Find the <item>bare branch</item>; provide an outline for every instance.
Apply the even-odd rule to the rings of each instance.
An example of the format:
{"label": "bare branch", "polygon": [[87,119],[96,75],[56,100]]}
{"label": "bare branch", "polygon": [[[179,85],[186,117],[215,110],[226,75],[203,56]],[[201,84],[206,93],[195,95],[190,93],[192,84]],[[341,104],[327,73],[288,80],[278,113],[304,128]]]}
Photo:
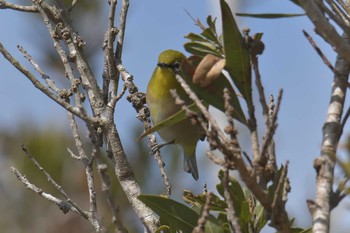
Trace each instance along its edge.
{"label": "bare branch", "polygon": [[17,48],[21,51],[24,56],[32,65],[37,72],[41,75],[42,79],[44,79],[49,88],[52,90],[62,98],[67,98],[72,94],[68,93],[65,95],[63,95],[62,90],[61,90],[56,86],[54,81],[50,79],[50,77],[46,74],[44,72],[40,67],[28,53],[23,47],[18,45]]}
{"label": "bare branch", "polygon": [[[227,139],[215,120],[211,116],[206,108],[200,100],[190,88],[183,78],[179,75],[176,75],[176,78],[190,98],[196,103],[201,112],[211,125],[211,135],[207,135],[209,144],[211,138],[216,138],[217,140],[216,143],[220,143],[221,147],[216,145],[216,148],[221,150],[224,154],[227,153],[233,155],[236,167],[239,172],[242,179],[250,190],[252,191],[257,198],[268,211],[270,210],[270,202],[267,194],[264,190],[260,188],[253,175],[251,171],[247,168],[242,158],[240,150],[237,146],[235,147],[231,146],[231,143]],[[178,95],[174,97],[179,98]]]}
{"label": "bare branch", "polygon": [[[145,94],[138,92],[138,89],[133,82],[133,78],[131,74],[129,74],[123,65],[119,64],[117,67],[121,75],[124,82],[124,86],[128,89],[129,95],[127,96],[127,100],[132,103],[132,107],[133,106],[137,113],[137,118],[144,123],[144,129],[147,130],[151,128],[151,123],[149,110],[147,106],[145,106]],[[157,162],[162,177],[167,190],[167,195],[170,196],[171,194],[171,185],[168,177],[165,170],[165,164],[162,159],[159,149],[153,151],[154,158]],[[155,145],[157,145],[156,138],[153,134],[148,135],[149,143],[150,149]]]}
{"label": "bare branch", "polygon": [[280,232],[290,232],[290,225],[289,221],[283,221],[288,217],[286,212],[285,211],[285,206],[287,199],[287,195],[290,191],[290,186],[289,181],[287,176],[288,170],[288,160],[283,168],[277,184],[277,186],[275,190],[272,204],[271,223],[270,225],[274,227],[278,227],[280,230]]}
{"label": "bare branch", "polygon": [[97,164],[98,164],[97,168],[102,182],[102,191],[104,192],[106,199],[108,205],[111,210],[112,216],[112,221],[115,225],[116,229],[115,232],[118,233],[123,233],[127,232],[125,228],[122,223],[121,218],[119,211],[119,207],[117,206],[116,205],[110,189],[111,184],[110,179],[107,173],[107,165],[103,163],[102,162],[99,153],[97,153],[96,158]]}
{"label": "bare branch", "polygon": [[322,59],[326,66],[335,74],[337,73],[337,71],[330,62],[327,58],[323,53],[319,47],[317,46],[315,42],[309,34],[304,30],[303,31],[304,36],[308,39],[309,42],[318,54]]}
{"label": "bare branch", "polygon": [[261,79],[261,77],[259,69],[258,57],[255,55],[251,55],[251,61],[252,63],[255,76],[255,83],[259,94],[259,98],[262,108],[264,117],[266,122],[268,119],[268,107],[267,102],[265,96],[264,88]]}
{"label": "bare branch", "polygon": [[210,205],[211,200],[212,196],[212,193],[208,192],[206,196],[206,200],[204,205],[202,211],[200,218],[198,219],[196,227],[193,229],[192,233],[204,233],[205,231],[205,225],[209,217]]}
{"label": "bare branch", "polygon": [[346,43],[346,41],[339,35],[334,27],[330,23],[326,18],[317,3],[313,0],[306,0],[304,1],[300,1],[300,4],[304,9],[307,15],[316,27],[316,32],[326,41],[327,41],[338,54],[345,59],[350,62],[350,45]]}
{"label": "bare branch", "polygon": [[127,12],[128,14],[129,4],[129,0],[122,0],[122,7],[120,15],[120,21],[119,28],[118,39],[116,48],[115,53],[115,58],[117,62],[118,63],[120,63],[121,62],[122,52],[124,42],[124,38],[126,26]]}
{"label": "bare branch", "polygon": [[[225,200],[227,204],[228,208],[227,215],[227,220],[228,220],[233,231],[233,232],[240,233],[242,232],[241,227],[238,220],[236,213],[234,209],[233,200],[231,196],[231,194],[229,190],[229,169],[226,167],[224,167],[224,175],[223,180],[224,194]],[[227,156],[225,156],[226,158],[227,160]]]}
{"label": "bare branch", "polygon": [[35,76],[24,67],[5,49],[1,43],[0,44],[0,53],[2,53],[5,58],[6,59],[19,71],[27,77],[33,84],[33,85],[45,94],[50,98],[70,112],[84,120],[88,121],[89,122],[97,122],[96,118],[89,117],[81,112],[78,108],[76,108],[68,103],[63,99],[53,93],[39,81],[38,80]]}
{"label": "bare branch", "polygon": [[264,137],[264,139],[261,152],[261,158],[266,158],[266,153],[269,147],[270,146],[277,127],[277,118],[279,111],[282,97],[283,93],[283,90],[280,90],[278,96],[276,107],[270,120],[269,126]]}
{"label": "bare branch", "polygon": [[225,165],[225,161],[214,154],[215,153],[211,151],[207,151],[206,153],[209,159],[216,164],[220,166],[224,166]]}
{"label": "bare branch", "polygon": [[[111,91],[111,97],[113,98],[118,90],[118,71],[116,68],[116,64],[114,54],[114,44],[118,30],[114,25],[117,0],[111,0],[110,3],[108,21],[108,28],[106,34],[105,32],[105,37],[103,46],[104,52],[104,59],[103,90],[103,94],[105,102],[109,101],[108,100],[109,91]],[[109,85],[112,79],[112,83],[111,90],[109,90]],[[116,101],[114,101],[115,106]]]}
{"label": "bare branch", "polygon": [[83,163],[85,167],[86,177],[87,175],[87,181],[89,193],[90,213],[92,217],[97,219],[96,195],[92,165],[94,157],[93,156],[90,160],[88,157],[86,153],[83,148],[83,144],[80,138],[77,125],[75,119],[74,120],[74,115],[69,112],[68,111],[68,116],[70,121],[70,125],[75,143],[77,149],[79,154],[79,157]]}
{"label": "bare branch", "polygon": [[[335,68],[337,71],[334,77],[334,81],[332,87],[332,92],[328,109],[327,117],[323,126],[323,136],[321,154],[314,162],[314,167],[317,173],[316,182],[316,197],[315,201],[311,201],[308,203],[314,203],[313,205],[309,204],[310,210],[312,214],[313,222],[313,231],[322,232],[329,232],[330,222],[330,212],[332,208],[330,202],[333,190],[334,169],[337,149],[342,130],[341,120],[343,112],[346,93],[348,88],[346,84],[348,82],[348,78],[350,71],[350,65],[348,58],[342,57],[342,53],[339,53],[336,61]],[[344,33],[343,38],[349,46],[349,37]]]}
{"label": "bare branch", "polygon": [[26,177],[19,172],[16,168],[12,167],[11,166],[11,171],[17,178],[17,179],[25,185],[25,187],[40,195],[49,201],[50,201],[57,205],[63,212],[64,213],[68,213],[66,212],[70,211],[74,212],[82,216],[83,218],[88,219],[88,214],[83,211],[76,208],[72,203],[68,201],[64,201],[58,198],[57,198],[50,194],[43,191],[39,188],[34,185],[35,184],[30,183]]}
{"label": "bare branch", "polygon": [[350,25],[349,18],[339,7],[339,6],[332,1],[327,0],[332,9],[333,10],[331,10],[323,4],[324,3],[320,1],[318,5],[319,5],[323,12],[324,12],[340,27],[348,34],[350,33],[349,27]]}
{"label": "bare branch", "polygon": [[346,124],[348,119],[350,115],[350,108],[349,106],[342,120],[341,125],[341,129],[342,133],[345,126],[345,124]]}
{"label": "bare branch", "polygon": [[49,182],[50,183],[60,192],[67,201],[71,205],[78,211],[80,215],[87,219],[89,218],[89,215],[79,207],[76,203],[72,201],[60,185],[55,182],[54,180],[45,170],[35,159],[22,144],[21,146],[22,150],[25,154],[33,163],[45,176]]}
{"label": "bare branch", "polygon": [[26,12],[33,13],[38,13],[38,11],[34,5],[29,6],[19,5],[8,2],[4,0],[0,0],[0,9],[11,9],[13,10]]}
{"label": "bare branch", "polygon": [[57,40],[57,30],[60,31],[60,36],[65,43],[68,49],[71,59],[76,63],[76,67],[80,75],[82,82],[82,86],[87,92],[87,96],[96,114],[104,105],[101,91],[90,67],[84,54],[83,47],[85,43],[74,31],[70,22],[68,10],[63,6],[61,2],[56,0],[55,3],[55,7],[49,6],[46,2],[42,1],[34,1],[34,2],[40,13],[47,27],[50,34],[54,41]]}

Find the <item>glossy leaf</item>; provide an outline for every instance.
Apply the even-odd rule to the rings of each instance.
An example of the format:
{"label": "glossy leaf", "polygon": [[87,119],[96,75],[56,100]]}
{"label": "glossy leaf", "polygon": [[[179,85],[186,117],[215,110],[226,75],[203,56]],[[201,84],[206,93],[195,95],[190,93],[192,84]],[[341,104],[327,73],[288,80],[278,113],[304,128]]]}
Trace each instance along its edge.
{"label": "glossy leaf", "polygon": [[185,47],[186,51],[190,53],[198,56],[203,57],[208,54],[212,54],[217,56],[221,56],[216,46],[212,43],[203,41],[204,42],[197,41],[195,42],[188,42],[184,44],[184,49]]}
{"label": "glossy leaf", "polygon": [[162,196],[150,195],[141,195],[137,198],[144,203],[156,213],[160,216],[160,221],[168,223],[171,229],[181,230],[183,232],[192,232],[193,228],[196,226],[199,215],[195,211],[183,204]]}
{"label": "glossy leaf", "polygon": [[254,211],[256,217],[254,223],[254,229],[256,232],[260,232],[264,227],[267,223],[267,219],[265,215],[264,214],[264,209],[262,205],[258,202],[257,201]]}
{"label": "glossy leaf", "polygon": [[217,44],[218,42],[217,38],[213,31],[209,28],[205,28],[207,29],[204,29],[202,33],[200,34],[204,37],[213,42]]}
{"label": "glossy leaf", "polygon": [[[239,182],[234,178],[230,176],[229,179],[229,185],[230,191],[232,191],[237,200],[241,202],[246,200],[243,190]],[[218,176],[221,182],[221,183],[217,185],[217,189],[221,196],[224,197],[223,181],[223,177],[224,175],[223,170],[220,170]]]}
{"label": "glossy leaf", "polygon": [[209,218],[205,225],[205,233],[229,233],[230,231],[228,227],[225,225],[228,223],[220,224],[220,223],[213,215],[209,215]]}
{"label": "glossy leaf", "polygon": [[[244,233],[248,232],[249,222],[250,224],[251,215],[249,209],[249,205],[246,197],[242,189],[240,184],[237,180],[230,176],[228,184],[229,188],[230,195],[232,200],[236,216],[238,217],[238,220],[242,230]],[[219,173],[219,178],[221,181],[221,183],[217,185],[217,189],[220,194],[224,197],[223,171],[221,170]]]}
{"label": "glossy leaf", "polygon": [[[185,110],[180,110],[180,111],[171,116],[164,120],[159,123],[143,133],[138,139],[139,140],[150,134],[155,132],[165,127],[168,127],[180,122],[186,119],[187,118]],[[194,103],[188,106],[188,107],[190,110],[198,112],[199,110],[197,106]]]}
{"label": "glossy leaf", "polygon": [[208,40],[197,34],[193,33],[190,33],[184,37],[192,41],[199,41],[208,42]]}
{"label": "glossy leaf", "polygon": [[267,19],[271,19],[284,18],[297,17],[304,16],[307,14],[296,14],[278,13],[263,13],[259,14],[249,13],[236,13],[237,16],[250,17],[254,18]]}
{"label": "glossy leaf", "polygon": [[230,75],[235,85],[243,96],[249,106],[252,106],[251,68],[250,63],[249,52],[247,47],[240,32],[230,9],[228,5],[224,0],[220,0],[223,28],[223,34],[224,46],[226,62],[226,69]]}
{"label": "glossy leaf", "polygon": [[[209,213],[208,219],[205,226],[205,232],[208,233],[229,233],[230,231],[228,226],[227,217],[223,218],[216,217],[212,214]],[[192,209],[193,209],[197,210],[199,214],[200,214],[204,206],[206,201],[207,195],[206,193],[202,193],[197,195],[193,194],[191,191],[185,190],[183,194],[183,199],[188,203],[192,205]],[[218,211],[221,213],[225,213],[227,209],[227,205],[225,201],[221,200],[217,195],[213,194],[212,195],[210,205],[210,211]]]}
{"label": "glossy leaf", "polygon": [[[197,195],[193,194],[191,191],[185,190],[184,189],[183,198],[187,203],[198,206],[203,207],[205,203],[206,199],[206,194],[204,193]],[[213,194],[212,195],[210,206],[210,209],[214,211],[225,211],[227,207],[227,206],[226,202],[220,199],[217,195]]]}
{"label": "glossy leaf", "polygon": [[209,15],[207,18],[207,23],[209,27],[215,34],[217,37],[216,31],[217,33],[215,24],[216,22],[216,18],[212,19],[213,18]]}

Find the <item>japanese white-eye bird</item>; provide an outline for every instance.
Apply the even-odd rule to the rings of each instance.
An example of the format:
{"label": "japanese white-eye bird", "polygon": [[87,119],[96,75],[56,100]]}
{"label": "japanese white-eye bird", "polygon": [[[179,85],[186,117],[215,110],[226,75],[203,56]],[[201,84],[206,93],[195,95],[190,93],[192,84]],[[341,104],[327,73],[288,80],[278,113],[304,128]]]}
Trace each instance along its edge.
{"label": "japanese white-eye bird", "polygon": [[[149,82],[146,95],[146,101],[149,107],[152,121],[155,125],[171,116],[181,110],[181,106],[175,104],[175,100],[170,91],[171,89],[175,89],[180,98],[188,105],[192,103],[188,96],[183,89],[180,84],[176,79],[176,74],[181,75],[181,63],[186,59],[185,55],[178,51],[172,50],[167,50],[162,52],[159,56],[157,65]],[[161,128],[158,132],[162,139],[168,142],[172,141],[182,147],[184,155],[184,170],[192,175],[195,180],[199,179],[196,157],[196,148],[198,140],[203,136],[203,132],[200,131],[198,126],[192,124],[191,119],[187,118],[186,119],[173,125]]]}

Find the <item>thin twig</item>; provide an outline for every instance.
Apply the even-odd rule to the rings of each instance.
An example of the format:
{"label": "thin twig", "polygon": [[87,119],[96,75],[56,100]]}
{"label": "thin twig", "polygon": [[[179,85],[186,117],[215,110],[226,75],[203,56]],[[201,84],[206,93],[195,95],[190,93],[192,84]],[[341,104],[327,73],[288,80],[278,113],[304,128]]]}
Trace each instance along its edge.
{"label": "thin twig", "polygon": [[69,12],[73,10],[73,9],[76,5],[78,1],[79,0],[73,0],[71,4],[71,5],[68,10]]}
{"label": "thin twig", "polygon": [[[341,77],[341,75],[339,73],[330,62],[320,49],[316,44],[310,35],[304,30],[303,31],[304,35],[308,40],[312,46],[316,51],[318,54],[322,59],[325,64],[333,73],[333,74],[338,76]],[[346,79],[346,77],[342,78],[339,80],[342,81],[346,84],[349,89],[350,87],[350,83],[344,79]]]}
{"label": "thin twig", "polygon": [[[345,14],[341,14],[343,13],[341,9],[334,7],[338,4],[334,4],[330,3],[329,5],[331,6],[332,10],[325,6],[321,0],[318,4],[318,5],[322,11],[340,27],[344,32],[349,33],[350,31],[349,27],[349,23],[348,16]],[[329,1],[327,0],[327,2],[331,2]]]}
{"label": "thin twig", "polygon": [[[232,154],[234,157],[235,164],[243,181],[244,181],[247,186],[254,194],[266,209],[268,212],[270,209],[270,202],[267,193],[262,189],[259,186],[251,172],[246,166],[241,155],[239,148],[231,146],[230,142],[225,135],[221,130],[216,121],[212,118],[207,109],[200,100],[191,89],[184,79],[180,75],[176,75],[176,80],[180,83],[184,90],[194,102],[198,107],[201,112],[207,121],[210,123],[211,127],[210,136],[209,134],[207,138],[210,144],[210,139],[215,138],[217,143],[221,143],[215,147],[225,154],[225,153]],[[202,125],[202,129],[206,130],[207,126]],[[173,96],[177,92],[172,92]],[[179,98],[179,96],[177,95],[174,97]]]}
{"label": "thin twig", "polygon": [[126,22],[129,6],[129,0],[122,0],[122,6],[120,14],[120,17],[119,30],[117,44],[115,52],[115,58],[118,64],[119,63],[120,63],[122,55],[123,50],[124,38],[126,26]]}
{"label": "thin twig", "polygon": [[80,209],[77,209],[76,206],[72,205],[72,204],[71,200],[67,200],[65,201],[58,198],[50,194],[45,192],[33,184],[23,175],[15,168],[11,166],[11,171],[19,180],[21,182],[25,185],[25,187],[40,195],[46,199],[52,202],[58,206],[63,212],[64,213],[68,213],[66,212],[71,211],[76,213],[83,217],[84,219],[88,219],[88,213],[85,212]]}
{"label": "thin twig", "polygon": [[342,7],[345,12],[349,11],[348,10],[348,6],[341,0],[336,0],[338,4]]}
{"label": "thin twig", "polygon": [[278,226],[280,229],[284,229],[284,230],[280,232],[291,232],[290,226],[290,222],[280,221],[283,219],[287,217],[286,212],[282,210],[286,209],[285,208],[285,204],[287,201],[287,195],[290,191],[290,186],[289,181],[287,176],[288,170],[288,161],[287,161],[282,171],[278,181],[277,186],[274,193],[273,201],[271,207],[272,207],[271,222],[271,226],[276,227]]}
{"label": "thin twig", "polygon": [[[50,77],[46,74],[44,72],[33,58],[28,53],[23,47],[18,45],[17,48],[21,51],[23,55],[32,65],[37,72],[41,75],[42,79],[44,79],[49,88],[55,92],[57,94],[61,96],[61,95],[59,94],[63,92],[56,86],[54,81],[50,79]],[[69,94],[67,94],[66,98],[69,97]],[[61,99],[63,97],[62,95]]]}
{"label": "thin twig", "polygon": [[224,166],[225,165],[225,161],[217,156],[218,155],[213,154],[215,153],[211,151],[207,151],[206,153],[209,159],[216,164],[220,166]]}
{"label": "thin twig", "polygon": [[229,222],[231,227],[235,233],[240,233],[242,232],[241,227],[238,220],[235,209],[234,210],[233,200],[231,196],[231,193],[229,189],[229,169],[226,167],[224,167],[223,185],[224,189],[224,194],[225,200],[227,204],[228,208],[227,215],[227,219]]}
{"label": "thin twig", "polygon": [[112,215],[112,221],[115,225],[116,229],[115,230],[116,233],[122,233],[126,232],[126,230],[122,223],[121,218],[119,211],[119,207],[116,205],[110,188],[111,184],[109,176],[107,173],[107,165],[102,162],[102,157],[101,159],[99,153],[96,154],[97,166],[98,172],[100,176],[102,184],[102,190],[106,198],[107,203],[111,211]]}
{"label": "thin twig", "polygon": [[[267,169],[268,167],[271,173],[271,174],[277,171],[277,164],[275,148],[275,143],[273,138],[272,138],[267,150],[268,156],[268,164]],[[269,121],[268,125],[270,125],[274,122],[275,106],[274,99],[273,95],[270,95],[269,111],[268,114]]]}
{"label": "thin twig", "polygon": [[83,144],[80,138],[79,134],[78,127],[74,118],[74,115],[69,112],[68,111],[68,116],[70,121],[70,125],[75,143],[77,149],[79,154],[79,159],[80,157],[85,167],[86,177],[87,175],[87,181],[89,193],[90,212],[93,216],[93,217],[97,218],[97,212],[96,195],[92,165],[93,159],[89,159],[83,147]]}
{"label": "thin twig", "polygon": [[[86,90],[88,98],[92,106],[100,106],[100,108],[95,107],[94,109],[96,114],[100,113],[97,111],[101,111],[104,104],[101,91],[99,87],[96,79],[87,60],[83,50],[85,43],[77,33],[73,29],[67,8],[64,7],[61,1],[55,0],[55,4],[53,9],[49,8],[53,6],[48,5],[45,1],[33,1],[39,10],[41,15],[42,16],[50,34],[55,41],[57,36],[56,26],[61,26],[61,35],[71,57],[73,57],[78,71],[82,81],[82,87]],[[51,13],[47,13],[49,9]]]}
{"label": "thin twig", "polygon": [[261,158],[266,157],[265,154],[267,151],[270,145],[276,130],[277,126],[277,118],[279,111],[282,98],[283,94],[283,90],[281,89],[279,92],[277,100],[277,103],[272,117],[270,121],[270,124],[268,128],[264,137],[264,139],[261,152]]}
{"label": "thin twig", "polygon": [[[114,57],[117,65],[122,63],[122,57],[124,41],[124,37],[126,28],[126,22],[129,6],[129,0],[122,0],[122,4],[120,13],[119,18],[120,21],[118,31],[117,43],[114,54]],[[117,93],[118,89],[120,72],[120,68],[116,70],[116,76],[115,74],[116,79],[112,79],[111,82],[111,89],[112,93]],[[115,104],[117,99],[114,99],[114,100],[110,102]]]}
{"label": "thin twig", "polygon": [[0,9],[11,9],[13,10],[26,12],[33,13],[38,13],[38,12],[37,8],[33,5],[29,6],[20,5],[11,3],[4,0],[0,0]]}
{"label": "thin twig", "polygon": [[344,39],[341,37],[333,26],[325,16],[320,7],[316,1],[300,1],[300,5],[305,11],[307,15],[316,27],[316,32],[331,45],[334,50],[341,56],[345,59],[350,62],[350,45],[346,43]]}
{"label": "thin twig", "polygon": [[337,71],[327,58],[323,53],[319,47],[316,44],[312,37],[304,30],[302,30],[304,35],[308,40],[311,45],[322,59],[326,66],[335,74],[339,73]]}
{"label": "thin twig", "polygon": [[[118,30],[114,25],[117,0],[110,1],[108,21],[108,27],[106,32],[103,46],[104,54],[103,88],[102,89],[105,102],[109,101],[108,100],[109,91],[109,85],[112,79],[114,82],[112,83],[118,82],[117,78],[118,78],[117,73],[116,64],[114,56],[114,44]],[[112,87],[111,92],[112,99],[116,94],[117,88]]]}
{"label": "thin twig", "polygon": [[[129,94],[127,97],[127,100],[132,103],[133,106],[137,113],[137,118],[144,123],[144,128],[146,131],[151,128],[151,123],[150,119],[149,110],[147,106],[145,106],[145,94],[138,92],[138,88],[135,85],[133,81],[133,77],[125,68],[121,63],[117,67],[121,75],[125,85],[128,90]],[[159,150],[154,150],[153,153],[154,157],[157,162],[162,177],[167,190],[167,195],[170,196],[171,194],[171,185],[168,177],[165,170],[165,164],[163,161]],[[157,144],[155,136],[152,134],[148,135],[149,145],[152,149],[152,147]]]}
{"label": "thin twig", "polygon": [[341,125],[341,129],[342,133],[345,126],[345,124],[346,124],[348,119],[350,115],[350,108],[349,106],[342,120]]}
{"label": "thin twig", "polygon": [[202,212],[199,219],[198,219],[196,227],[193,229],[192,233],[204,233],[205,231],[205,225],[209,217],[210,206],[211,200],[213,194],[210,191],[206,196],[206,200],[202,210]]}
{"label": "thin twig", "polygon": [[0,44],[0,53],[2,53],[5,58],[6,59],[19,71],[27,78],[32,82],[35,87],[45,94],[50,98],[70,112],[82,119],[89,122],[93,123],[97,122],[97,119],[93,117],[90,117],[85,114],[84,114],[78,109],[68,103],[63,99],[53,93],[46,87],[30,72],[23,66],[5,49],[1,43]]}
{"label": "thin twig", "polygon": [[261,77],[259,69],[258,57],[255,55],[251,55],[251,61],[252,63],[255,76],[255,82],[259,95],[259,99],[262,107],[264,118],[265,116],[265,122],[267,122],[268,118],[268,108],[267,101],[266,101],[264,88],[261,79]]}
{"label": "thin twig", "polygon": [[22,150],[25,154],[32,162],[38,169],[40,171],[44,174],[48,181],[50,183],[60,192],[67,201],[69,203],[83,216],[84,214],[84,218],[88,219],[88,215],[74,202],[72,201],[63,189],[50,175],[50,174],[45,171],[45,170],[36,160],[28,151],[24,146],[25,145],[21,145],[21,148]]}

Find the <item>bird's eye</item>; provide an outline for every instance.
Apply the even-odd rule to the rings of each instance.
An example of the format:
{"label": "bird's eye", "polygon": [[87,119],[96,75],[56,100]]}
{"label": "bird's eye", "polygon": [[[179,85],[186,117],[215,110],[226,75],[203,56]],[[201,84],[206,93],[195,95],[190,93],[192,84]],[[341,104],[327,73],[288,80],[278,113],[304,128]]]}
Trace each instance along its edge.
{"label": "bird's eye", "polygon": [[175,71],[180,71],[180,62],[177,61],[173,63],[173,67]]}

